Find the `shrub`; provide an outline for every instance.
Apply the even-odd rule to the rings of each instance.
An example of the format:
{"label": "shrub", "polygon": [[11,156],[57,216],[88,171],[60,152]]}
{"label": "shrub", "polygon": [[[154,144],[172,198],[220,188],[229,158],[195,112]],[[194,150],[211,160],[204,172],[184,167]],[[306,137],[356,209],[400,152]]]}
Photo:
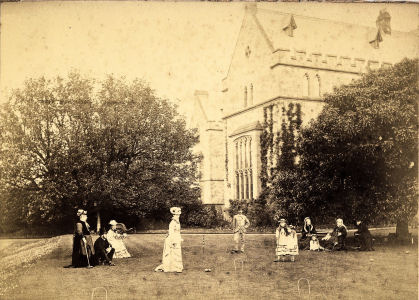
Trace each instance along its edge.
{"label": "shrub", "polygon": [[204,205],[200,204],[193,208],[195,209],[189,209],[187,214],[183,215],[185,216],[184,222],[186,226],[191,226],[203,227],[208,228],[223,227],[227,225],[227,222],[223,218],[221,209],[217,209],[215,205]]}

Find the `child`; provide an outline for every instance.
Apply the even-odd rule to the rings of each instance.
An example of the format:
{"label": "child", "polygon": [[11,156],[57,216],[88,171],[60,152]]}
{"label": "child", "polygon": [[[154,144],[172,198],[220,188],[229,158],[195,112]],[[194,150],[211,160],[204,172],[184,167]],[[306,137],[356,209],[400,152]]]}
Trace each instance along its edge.
{"label": "child", "polygon": [[311,237],[310,244],[310,251],[323,251],[324,249],[320,244],[318,239],[316,235],[314,233]]}
{"label": "child", "polygon": [[289,226],[288,227],[285,219],[280,219],[278,228],[276,230],[276,239],[277,243],[276,252],[277,260],[276,258],[275,262],[284,261],[286,256],[290,256],[290,259],[293,263],[295,260],[295,256],[298,255],[298,244],[297,235],[294,229]]}

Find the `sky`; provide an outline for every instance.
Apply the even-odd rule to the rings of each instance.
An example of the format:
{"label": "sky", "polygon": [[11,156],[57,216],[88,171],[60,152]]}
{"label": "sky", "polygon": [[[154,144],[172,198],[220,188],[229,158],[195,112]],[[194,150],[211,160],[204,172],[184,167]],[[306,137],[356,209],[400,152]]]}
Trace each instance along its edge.
{"label": "sky", "polygon": [[[70,1],[58,2],[38,2],[1,3],[0,76],[0,102],[7,101],[11,89],[21,87],[25,79],[40,76],[53,77],[58,75],[65,76],[71,71],[77,70],[84,75],[100,79],[107,74],[125,76],[129,79],[140,78],[149,83],[159,96],[171,99],[180,105],[181,112],[187,114],[195,90],[207,90],[212,97],[218,95],[221,89],[221,81],[226,75],[244,14],[244,2],[223,3],[209,2],[147,2],[119,1]],[[386,8],[392,17],[391,24],[393,30],[408,31],[418,29],[418,5],[414,4],[286,3],[259,3],[257,7],[325,19],[359,24],[374,27],[380,9]]]}

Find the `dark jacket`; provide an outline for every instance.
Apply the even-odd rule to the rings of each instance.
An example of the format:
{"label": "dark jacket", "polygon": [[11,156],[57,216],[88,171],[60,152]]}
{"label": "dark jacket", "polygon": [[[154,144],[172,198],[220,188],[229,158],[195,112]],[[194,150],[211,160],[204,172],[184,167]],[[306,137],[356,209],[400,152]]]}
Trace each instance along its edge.
{"label": "dark jacket", "polygon": [[99,260],[104,260],[109,263],[112,259],[112,257],[109,257],[107,251],[106,253],[106,249],[110,247],[110,245],[107,239],[102,239],[104,238],[100,237],[95,241],[94,245],[95,255],[95,261],[98,265],[99,264]]}
{"label": "dark jacket", "polygon": [[[72,265],[76,267],[80,267],[87,266],[92,255],[94,255],[94,248],[93,243],[88,225],[80,220],[75,223],[75,229],[73,239]],[[82,242],[85,237],[86,243]],[[87,249],[87,254],[86,252]]]}
{"label": "dark jacket", "polygon": [[307,234],[308,235],[316,234],[317,233],[315,227],[312,225],[308,226],[303,226],[301,232],[302,234],[301,239],[303,239],[307,238]]}

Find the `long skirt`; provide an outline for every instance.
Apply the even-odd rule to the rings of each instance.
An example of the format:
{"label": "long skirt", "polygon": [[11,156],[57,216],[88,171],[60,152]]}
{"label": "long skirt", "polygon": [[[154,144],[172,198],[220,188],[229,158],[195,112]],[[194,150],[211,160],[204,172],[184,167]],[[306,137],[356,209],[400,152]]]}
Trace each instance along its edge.
{"label": "long skirt", "polygon": [[299,249],[302,250],[308,250],[310,248],[310,244],[311,238],[309,237],[304,237],[306,238],[301,238],[299,241]]}
{"label": "long skirt", "polygon": [[183,266],[181,248],[181,244],[179,243],[173,243],[169,237],[165,239],[164,247],[163,251],[162,264],[157,267],[156,267],[155,271],[172,272],[182,272],[183,270]]}
{"label": "long skirt", "polygon": [[112,241],[112,246],[115,250],[114,258],[127,258],[131,257],[130,253],[128,252],[126,247],[122,239],[117,239]]}
{"label": "long skirt", "polygon": [[75,267],[84,267],[88,266],[88,264],[92,265],[93,263],[94,248],[92,239],[90,235],[86,235],[88,236],[85,236],[86,240],[86,245],[80,237],[74,237],[73,240],[72,265]]}
{"label": "long skirt", "polygon": [[276,254],[277,256],[288,255],[298,255],[299,253],[297,235],[295,234],[291,234],[287,236],[281,235],[277,241]]}

